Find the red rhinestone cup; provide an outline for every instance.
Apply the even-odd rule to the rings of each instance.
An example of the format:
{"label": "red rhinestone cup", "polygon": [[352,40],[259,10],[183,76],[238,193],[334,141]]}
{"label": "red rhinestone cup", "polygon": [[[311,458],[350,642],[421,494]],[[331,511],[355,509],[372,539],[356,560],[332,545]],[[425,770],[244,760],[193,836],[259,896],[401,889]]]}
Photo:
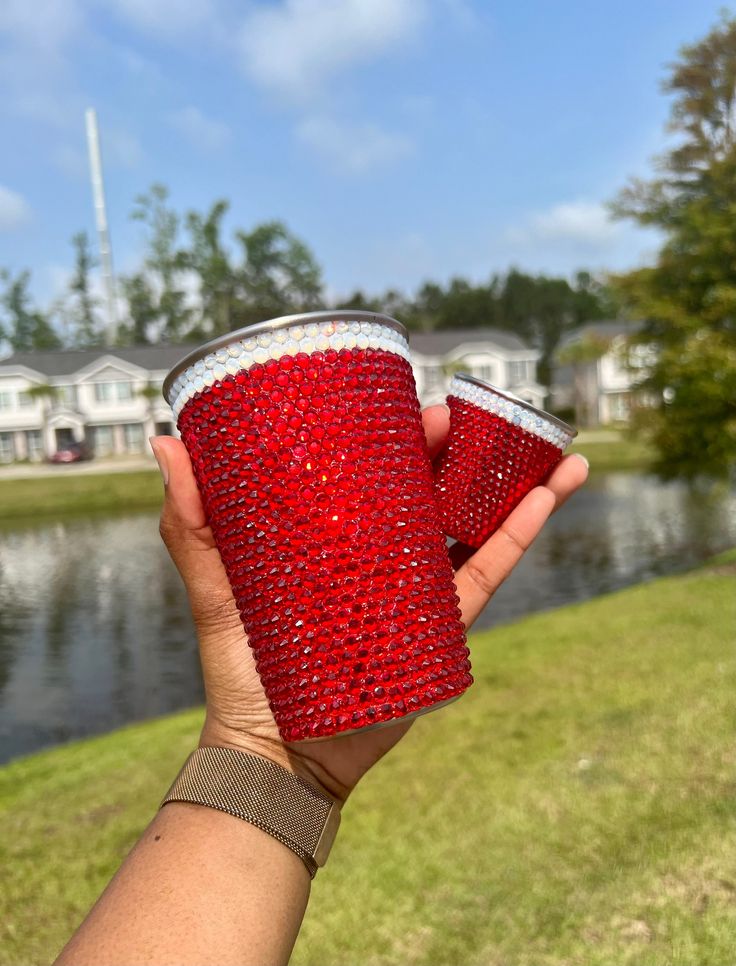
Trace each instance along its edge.
{"label": "red rhinestone cup", "polygon": [[397,323],[380,316],[321,314],[254,326],[202,349],[200,358],[166,386],[216,540],[271,708],[284,741],[324,738],[421,713],[462,694],[472,681],[454,582],[435,503],[432,475],[406,343]]}
{"label": "red rhinestone cup", "polygon": [[565,448],[576,433],[573,428],[511,395],[472,377],[460,374],[453,378],[447,402],[450,409],[450,431],[436,470],[436,488],[444,532],[460,542],[478,549],[500,526],[527,493],[542,482],[561,459]]}

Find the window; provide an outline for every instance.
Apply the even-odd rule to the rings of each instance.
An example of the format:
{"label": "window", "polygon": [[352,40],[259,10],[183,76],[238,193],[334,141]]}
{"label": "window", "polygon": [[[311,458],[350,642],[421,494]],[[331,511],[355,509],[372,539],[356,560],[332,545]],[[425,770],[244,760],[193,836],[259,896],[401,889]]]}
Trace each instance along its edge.
{"label": "window", "polygon": [[619,393],[610,395],[610,417],[612,421],[625,421],[629,418],[630,412],[630,399],[628,393]]}
{"label": "window", "polygon": [[125,424],[123,427],[126,453],[141,453],[143,450],[144,439],[143,426],[140,424]]}
{"label": "window", "polygon": [[509,363],[509,378],[511,384],[517,384],[525,382],[528,378],[527,373],[527,367],[528,365],[526,361],[514,361]]}
{"label": "window", "polygon": [[68,407],[76,407],[77,403],[77,391],[76,386],[68,385],[58,387],[58,399],[61,404]]}
{"label": "window", "polygon": [[37,461],[42,459],[44,455],[42,439],[42,435],[40,430],[30,430],[26,432],[26,445],[28,458],[33,461]]}
{"label": "window", "polygon": [[495,375],[495,367],[492,365],[487,363],[478,365],[472,367],[472,375],[485,381],[493,383]]}
{"label": "window", "polygon": [[114,444],[113,427],[109,425],[91,427],[90,433],[93,451],[97,455],[107,455],[113,452]]}
{"label": "window", "polygon": [[34,406],[36,402],[36,399],[26,391],[18,392],[18,404],[20,408],[29,408]]}
{"label": "window", "polygon": [[14,394],[9,391],[0,391],[0,410],[8,410],[14,408]]}
{"label": "window", "polygon": [[5,463],[12,462],[15,458],[15,450],[13,434],[8,432],[4,433],[0,433],[0,462]]}
{"label": "window", "polygon": [[425,366],[423,372],[424,392],[431,392],[437,389],[441,389],[444,381],[444,377],[442,368],[438,366]]}
{"label": "window", "polygon": [[96,401],[102,403],[121,402],[130,401],[133,397],[133,388],[131,382],[118,381],[116,382],[107,382],[95,383],[95,397]]}

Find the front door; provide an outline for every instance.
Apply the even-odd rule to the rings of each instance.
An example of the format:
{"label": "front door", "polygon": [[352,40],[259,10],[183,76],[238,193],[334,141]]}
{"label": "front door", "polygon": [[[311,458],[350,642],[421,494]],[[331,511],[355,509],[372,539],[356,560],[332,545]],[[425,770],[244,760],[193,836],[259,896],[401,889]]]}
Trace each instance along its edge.
{"label": "front door", "polygon": [[55,431],[57,450],[65,449],[75,442],[74,434],[71,428],[66,427],[62,428],[57,428]]}

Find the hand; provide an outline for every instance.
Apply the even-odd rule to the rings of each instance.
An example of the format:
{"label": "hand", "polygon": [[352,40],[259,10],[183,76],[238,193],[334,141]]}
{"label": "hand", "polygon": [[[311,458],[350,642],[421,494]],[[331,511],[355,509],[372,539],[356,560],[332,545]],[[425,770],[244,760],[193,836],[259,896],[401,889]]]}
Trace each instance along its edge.
{"label": "hand", "polygon": [[[256,669],[229,583],[206,518],[186,449],[181,441],[170,437],[152,438],[152,447],[164,476],[165,496],[160,525],[162,538],[185,583],[198,636],[206,695],[206,718],[199,744],[205,746],[227,746],[274,760],[343,803],[361,776],[407,732],[412,722],[313,743],[286,743],[282,742]],[[544,486],[537,487],[527,496],[485,545],[462,562],[455,574],[463,621],[468,630],[541,530],[549,515],[575,492],[587,478],[587,463],[575,455],[564,458]],[[423,417],[430,455],[434,458],[443,446],[449,427],[448,409],[442,405],[425,409]]]}

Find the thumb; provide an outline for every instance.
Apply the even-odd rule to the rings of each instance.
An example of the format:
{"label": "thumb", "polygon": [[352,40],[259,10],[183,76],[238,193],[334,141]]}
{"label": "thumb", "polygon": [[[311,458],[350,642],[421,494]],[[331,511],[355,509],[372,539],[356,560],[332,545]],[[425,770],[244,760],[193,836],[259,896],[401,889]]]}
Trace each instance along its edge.
{"label": "thumb", "polygon": [[150,444],[162,474],[165,490],[165,494],[160,523],[161,534],[175,562],[179,565],[178,555],[193,541],[201,545],[203,538],[208,545],[212,542],[200,494],[196,483],[189,456],[181,440],[166,436],[151,437]]}

